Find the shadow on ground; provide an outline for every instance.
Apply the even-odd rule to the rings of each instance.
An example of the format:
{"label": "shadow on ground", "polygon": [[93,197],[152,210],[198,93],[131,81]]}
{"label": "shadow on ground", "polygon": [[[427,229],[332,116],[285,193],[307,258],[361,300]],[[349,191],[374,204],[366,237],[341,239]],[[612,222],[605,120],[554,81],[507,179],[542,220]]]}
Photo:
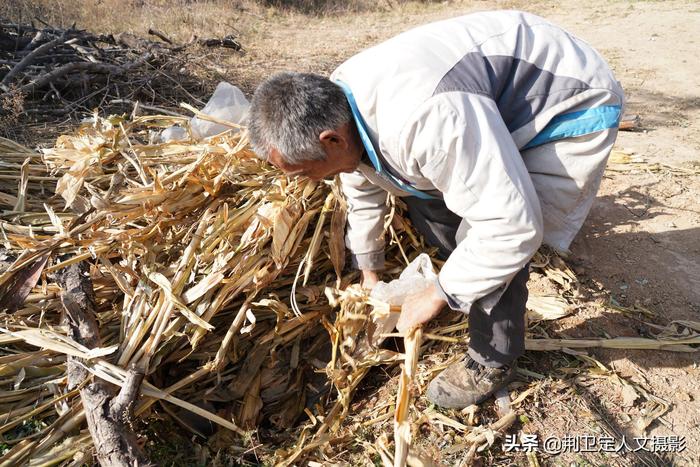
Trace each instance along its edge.
{"label": "shadow on ground", "polygon": [[679,95],[650,91],[642,88],[633,88],[626,91],[626,114],[639,114],[641,118],[641,128],[648,131],[652,131],[657,127],[678,126],[685,127],[690,125],[690,118],[688,114],[700,110],[700,97],[691,94]]}
{"label": "shadow on ground", "polygon": [[[585,225],[572,246],[572,254],[568,261],[580,280],[580,309],[573,316],[543,325],[552,338],[656,337],[660,330],[653,325],[664,326],[675,320],[700,320],[700,227],[677,228],[668,219],[681,217],[691,220],[700,218],[699,212],[693,207],[671,206],[668,200],[653,196],[649,185],[635,185],[598,198]],[[588,349],[588,353],[607,366],[637,379],[653,378],[646,385],[654,392],[668,398],[673,410],[680,403],[674,392],[693,393],[692,367],[698,363],[698,352],[684,353],[652,350]],[[558,382],[578,396],[594,420],[577,418],[576,426],[570,428],[577,432],[601,425],[619,441],[624,437],[635,448],[634,438],[642,435],[628,423],[622,422],[620,417],[627,410],[615,405],[617,395],[607,392],[601,384],[581,385],[564,372]],[[616,459],[624,465],[659,466],[685,464],[694,454],[693,438],[689,438],[687,450],[682,453],[635,451]],[[527,352],[523,360],[526,366],[556,379],[558,371],[569,357],[559,352]],[[688,433],[693,417],[687,415],[680,432],[666,422],[671,433]],[[611,303],[626,308],[629,313],[601,307],[600,303]],[[563,424],[545,413],[543,417],[544,423]],[[566,399],[552,404],[571,404]],[[686,177],[684,184],[693,184]],[[668,387],[658,387],[665,381]],[[649,430],[659,425],[656,421]]]}

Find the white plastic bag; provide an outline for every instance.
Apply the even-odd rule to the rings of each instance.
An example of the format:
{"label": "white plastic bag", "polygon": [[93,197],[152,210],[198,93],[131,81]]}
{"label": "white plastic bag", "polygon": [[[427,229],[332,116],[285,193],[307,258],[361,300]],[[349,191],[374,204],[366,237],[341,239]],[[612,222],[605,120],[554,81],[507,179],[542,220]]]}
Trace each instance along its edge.
{"label": "white plastic bag", "polygon": [[[395,306],[401,306],[408,295],[423,292],[429,285],[437,283],[438,277],[434,271],[430,258],[427,254],[419,254],[402,272],[398,278],[388,283],[381,281],[373,288],[370,294],[370,298]],[[393,332],[401,313],[395,312],[373,314],[372,318],[373,324],[372,328],[368,333],[371,345],[376,348],[385,338],[381,335]]]}
{"label": "white plastic bag", "polygon": [[402,305],[406,297],[411,294],[420,292],[437,281],[437,275],[434,271],[430,258],[427,254],[423,253],[414,259],[402,272],[398,278],[388,283],[381,281],[374,287],[370,294],[371,298],[378,300],[397,306]]}
{"label": "white plastic bag", "polygon": [[161,132],[160,137],[160,142],[185,141],[189,138],[186,129],[178,125],[174,125],[167,128]]}
{"label": "white plastic bag", "polygon": [[[203,109],[202,113],[218,119],[237,124],[244,124],[247,118],[247,114],[250,106],[249,102],[239,88],[227,82],[220,82],[212,96]],[[201,139],[216,135],[231,129],[229,126],[219,124],[205,120],[193,117],[190,124],[192,134],[195,139]]]}
{"label": "white plastic bag", "polygon": [[[239,88],[227,82],[220,82],[209,100],[203,109],[202,113],[220,120],[240,125],[245,125],[250,104]],[[189,120],[193,140],[201,140],[221,133],[231,129],[231,127],[194,117]],[[186,130],[178,125],[174,125],[162,131],[158,137],[159,142],[183,141],[189,139]]]}

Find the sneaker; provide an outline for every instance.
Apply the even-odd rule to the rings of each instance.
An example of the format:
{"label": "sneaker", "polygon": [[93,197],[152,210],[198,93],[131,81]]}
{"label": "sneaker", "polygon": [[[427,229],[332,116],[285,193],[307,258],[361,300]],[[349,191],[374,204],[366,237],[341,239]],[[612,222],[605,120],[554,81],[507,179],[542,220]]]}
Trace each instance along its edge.
{"label": "sneaker", "polygon": [[427,394],[428,400],[441,407],[452,409],[461,409],[470,405],[481,403],[495,392],[504,387],[512,380],[515,374],[515,364],[498,368],[485,367],[468,356],[463,361],[452,364],[431,381],[428,387]]}

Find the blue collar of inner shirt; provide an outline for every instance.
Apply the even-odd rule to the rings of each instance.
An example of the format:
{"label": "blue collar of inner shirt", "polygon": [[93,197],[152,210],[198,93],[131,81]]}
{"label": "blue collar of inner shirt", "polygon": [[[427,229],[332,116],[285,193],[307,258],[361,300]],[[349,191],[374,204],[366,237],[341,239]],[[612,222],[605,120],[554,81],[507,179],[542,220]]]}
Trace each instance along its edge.
{"label": "blue collar of inner shirt", "polygon": [[437,199],[437,198],[413,187],[398,178],[383,168],[381,162],[370,138],[363,118],[359,111],[354,97],[348,85],[340,80],[334,82],[339,85],[345,94],[358,130],[359,135],[370,161],[375,169],[377,175],[388,181],[401,190],[422,199]]}

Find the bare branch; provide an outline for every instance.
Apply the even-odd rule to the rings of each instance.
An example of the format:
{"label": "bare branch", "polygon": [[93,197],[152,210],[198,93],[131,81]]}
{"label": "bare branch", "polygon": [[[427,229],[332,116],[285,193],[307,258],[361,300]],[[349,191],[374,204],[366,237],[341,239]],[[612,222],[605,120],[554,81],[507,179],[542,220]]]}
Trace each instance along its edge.
{"label": "bare branch", "polygon": [[172,45],[173,41],[168,38],[165,34],[157,30],[153,29],[149,29],[148,32],[149,35],[153,35],[159,38],[165,42]]}
{"label": "bare branch", "polygon": [[121,66],[102,63],[84,62],[77,62],[69,63],[41,76],[18,89],[24,93],[30,93],[70,73],[90,71],[94,73],[117,74],[122,74],[139,65],[145,62],[151,57],[151,53],[145,53],[136,60]]}
{"label": "bare branch", "polygon": [[28,66],[36,62],[40,56],[61,44],[65,43],[67,39],[65,32],[59,37],[44,44],[38,47],[25,56],[24,58],[7,73],[0,83],[0,87],[5,91],[8,91],[9,85],[18,73],[25,69]]}
{"label": "bare branch", "polygon": [[141,384],[144,378],[145,373],[143,368],[138,368],[134,363],[127,373],[125,382],[118,394],[111,402],[111,414],[113,419],[117,420],[130,419],[132,415],[133,404],[138,397]]}

